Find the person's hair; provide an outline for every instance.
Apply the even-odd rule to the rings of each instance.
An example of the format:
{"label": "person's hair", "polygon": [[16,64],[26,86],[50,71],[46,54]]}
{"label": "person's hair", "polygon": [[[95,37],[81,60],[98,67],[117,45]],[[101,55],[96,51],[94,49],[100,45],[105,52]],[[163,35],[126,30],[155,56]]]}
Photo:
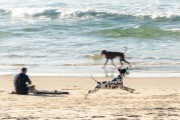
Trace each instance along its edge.
{"label": "person's hair", "polygon": [[21,70],[23,73],[23,71],[27,71],[27,68],[23,67]]}

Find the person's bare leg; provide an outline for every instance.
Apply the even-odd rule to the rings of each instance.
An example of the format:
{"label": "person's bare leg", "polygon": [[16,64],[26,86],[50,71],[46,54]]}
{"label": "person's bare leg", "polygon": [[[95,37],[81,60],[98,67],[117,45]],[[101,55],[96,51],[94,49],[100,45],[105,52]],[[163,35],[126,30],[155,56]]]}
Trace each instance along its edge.
{"label": "person's bare leg", "polygon": [[35,85],[30,85],[32,86],[28,86],[28,92],[31,93],[36,93],[37,91],[35,87]]}

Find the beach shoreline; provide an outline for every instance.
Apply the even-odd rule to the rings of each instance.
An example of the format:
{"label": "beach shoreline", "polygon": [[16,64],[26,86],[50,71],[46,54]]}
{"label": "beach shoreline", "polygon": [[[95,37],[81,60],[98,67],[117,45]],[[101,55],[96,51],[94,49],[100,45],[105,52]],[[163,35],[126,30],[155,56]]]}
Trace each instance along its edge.
{"label": "beach shoreline", "polygon": [[[15,120],[20,119],[33,119],[42,120],[46,119],[51,120],[56,120],[61,119],[66,120],[75,119],[80,120],[85,119],[89,120],[93,119],[110,120],[110,119],[117,120],[158,120],[162,119],[165,120],[176,120],[180,119],[180,101],[179,103],[180,95],[180,78],[124,78],[124,85],[131,88],[134,88],[136,91],[132,94],[122,90],[101,90],[88,96],[88,98],[84,100],[84,96],[88,90],[93,89],[96,83],[90,78],[84,77],[66,77],[38,76],[30,76],[30,78],[36,86],[38,90],[47,90],[51,91],[56,90],[61,91],[65,91],[71,93],[68,95],[27,95],[16,95],[8,94],[13,88],[13,82],[12,80],[13,76],[5,75],[7,76],[1,76],[0,83],[0,106],[1,104],[0,113],[0,119],[11,119]],[[111,77],[107,78],[102,77],[98,77],[97,80],[100,81],[111,80]]]}
{"label": "beach shoreline", "polygon": [[[32,73],[32,72],[27,74],[30,76],[35,77],[80,77],[89,78],[91,73],[94,77],[102,78],[105,77],[116,77],[118,74],[115,69],[112,73],[112,71],[104,72],[102,71],[100,74],[99,70],[97,73],[93,72],[79,73],[73,72],[75,73],[68,72],[70,73]],[[154,72],[150,71],[148,72],[142,71],[144,72],[132,72],[124,77],[133,78],[178,78],[180,77],[180,73],[178,72],[166,72],[152,71]],[[0,75],[3,76],[15,76],[15,73],[13,72],[0,72]]]}

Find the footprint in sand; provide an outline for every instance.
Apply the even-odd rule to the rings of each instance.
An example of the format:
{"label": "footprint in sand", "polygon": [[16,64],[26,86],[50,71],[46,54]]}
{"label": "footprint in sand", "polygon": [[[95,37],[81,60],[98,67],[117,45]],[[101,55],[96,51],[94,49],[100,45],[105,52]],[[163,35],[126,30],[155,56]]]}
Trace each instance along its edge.
{"label": "footprint in sand", "polygon": [[140,117],[140,115],[126,115],[129,117]]}
{"label": "footprint in sand", "polygon": [[104,118],[106,116],[93,116],[90,118]]}
{"label": "footprint in sand", "polygon": [[129,120],[126,118],[118,118],[115,120]]}

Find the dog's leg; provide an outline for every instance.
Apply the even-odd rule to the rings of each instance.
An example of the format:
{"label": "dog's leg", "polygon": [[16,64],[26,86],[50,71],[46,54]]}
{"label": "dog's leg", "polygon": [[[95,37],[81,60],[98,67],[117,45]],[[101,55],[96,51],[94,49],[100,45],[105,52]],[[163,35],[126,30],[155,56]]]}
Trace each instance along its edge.
{"label": "dog's leg", "polygon": [[132,93],[136,90],[134,89],[133,89],[123,86],[120,87],[120,88],[129,92]]}
{"label": "dog's leg", "polygon": [[129,62],[124,59],[122,60],[127,63],[128,64],[129,64],[130,68],[131,66],[130,62]]}
{"label": "dog's leg", "polygon": [[106,64],[107,66],[108,60],[106,57],[106,62],[104,63],[104,67],[102,68],[105,68]]}
{"label": "dog's leg", "polygon": [[116,67],[117,67],[114,63],[112,58],[111,60],[111,64]]}
{"label": "dog's leg", "polygon": [[120,60],[120,65],[121,63],[120,69],[123,65],[123,63],[121,57]]}
{"label": "dog's leg", "polygon": [[87,94],[85,96],[85,100],[89,94],[94,93],[99,89],[95,88],[93,90],[89,90]]}
{"label": "dog's leg", "polygon": [[86,95],[85,93],[85,99],[86,99],[88,95],[93,91],[91,90],[90,89]]}

